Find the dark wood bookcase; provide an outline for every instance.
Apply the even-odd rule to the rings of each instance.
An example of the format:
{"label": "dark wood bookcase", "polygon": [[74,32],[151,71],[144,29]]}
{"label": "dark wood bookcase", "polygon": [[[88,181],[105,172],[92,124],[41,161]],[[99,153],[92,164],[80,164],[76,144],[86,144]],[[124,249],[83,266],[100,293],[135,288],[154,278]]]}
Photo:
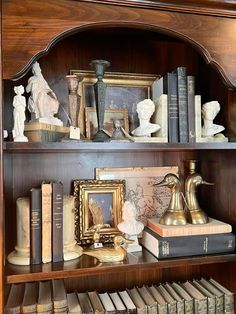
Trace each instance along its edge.
{"label": "dark wood bookcase", "polygon": [[[213,1],[205,0],[198,1],[190,0],[182,2],[171,0],[162,1],[150,0],[112,0],[108,1],[44,0],[2,0],[2,36],[1,40],[2,72],[1,88],[2,94],[2,113],[1,128],[11,131],[13,123],[12,112],[13,86],[21,84],[25,86],[31,73],[30,68],[35,59],[40,62],[43,74],[56,94],[62,106],[66,109],[68,92],[65,77],[71,69],[90,70],[89,62],[97,57],[111,61],[109,71],[161,75],[179,66],[187,66],[189,74],[194,75],[196,79],[196,94],[202,95],[202,102],[217,100],[221,103],[221,110],[217,118],[218,123],[226,127],[226,135],[231,139],[229,143],[162,144],[110,143],[25,143],[4,142],[0,133],[1,146],[0,173],[0,201],[1,205],[0,218],[0,269],[2,277],[0,288],[0,297],[1,309],[11,283],[46,280],[56,278],[64,278],[68,291],[75,289],[82,291],[88,290],[113,291],[137,285],[170,281],[178,281],[211,276],[236,293],[236,253],[223,255],[182,258],[158,261],[145,250],[137,256],[130,255],[125,263],[100,265],[90,257],[84,256],[77,260],[70,262],[18,267],[6,263],[6,256],[14,247],[16,239],[16,217],[15,202],[18,197],[28,195],[30,188],[39,185],[42,180],[62,180],[65,193],[72,193],[72,180],[77,179],[94,179],[94,167],[170,166],[179,165],[181,177],[186,175],[186,160],[193,158],[199,160],[201,174],[208,181],[215,182],[215,186],[199,188],[200,202],[208,215],[231,224],[236,233],[236,142],[236,41],[235,37],[236,21],[236,5],[220,0]],[[58,114],[65,120],[64,113],[61,109]]]}

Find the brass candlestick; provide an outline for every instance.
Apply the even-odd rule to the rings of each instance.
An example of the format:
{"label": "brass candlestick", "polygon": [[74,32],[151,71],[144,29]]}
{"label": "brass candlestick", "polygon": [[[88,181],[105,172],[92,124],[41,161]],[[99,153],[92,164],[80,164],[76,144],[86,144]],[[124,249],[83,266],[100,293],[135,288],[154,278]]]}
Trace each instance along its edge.
{"label": "brass candlestick", "polygon": [[106,85],[103,81],[103,78],[105,70],[109,65],[110,67],[110,62],[109,62],[105,60],[94,60],[90,63],[91,67],[95,70],[96,78],[97,76],[97,81],[94,85],[95,98],[96,104],[96,109],[98,125],[98,130],[96,134],[94,136],[92,140],[96,142],[100,142],[109,141],[110,137],[104,132],[103,127],[104,121],[105,107]]}

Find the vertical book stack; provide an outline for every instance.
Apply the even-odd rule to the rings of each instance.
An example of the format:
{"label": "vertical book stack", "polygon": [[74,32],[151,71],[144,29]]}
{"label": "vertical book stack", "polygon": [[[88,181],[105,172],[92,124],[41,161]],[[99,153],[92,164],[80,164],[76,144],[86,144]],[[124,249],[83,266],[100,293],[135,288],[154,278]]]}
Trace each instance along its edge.
{"label": "vertical book stack", "polygon": [[63,260],[63,186],[61,182],[47,182],[43,181],[40,188],[31,188],[30,207],[30,258],[31,264],[36,264],[52,262],[58,262]]}

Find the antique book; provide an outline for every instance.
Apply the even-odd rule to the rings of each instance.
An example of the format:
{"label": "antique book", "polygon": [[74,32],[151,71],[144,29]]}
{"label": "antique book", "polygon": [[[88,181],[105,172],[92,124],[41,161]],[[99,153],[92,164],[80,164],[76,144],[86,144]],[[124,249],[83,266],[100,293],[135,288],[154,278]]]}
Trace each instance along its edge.
{"label": "antique book", "polygon": [[188,107],[187,111],[188,119],[188,141],[191,143],[196,142],[196,138],[195,121],[195,76],[192,76],[188,75],[187,78],[187,103]]}
{"label": "antique book", "polygon": [[167,314],[168,312],[168,305],[167,303],[161,294],[154,285],[152,285],[148,287],[149,290],[157,304],[157,312],[163,314]]}
{"label": "antique book", "polygon": [[137,287],[138,290],[145,303],[146,304],[148,313],[153,314],[157,313],[157,303],[156,301],[146,286],[141,286],[143,287]]}
{"label": "antique book", "polygon": [[67,310],[67,300],[66,291],[63,279],[53,279],[52,282],[52,295],[54,312],[59,309],[63,309]]}
{"label": "antique book", "polygon": [[184,299],[184,306],[185,314],[194,314],[194,308],[193,299],[185,289],[183,289],[181,285],[177,283],[173,282],[171,285],[176,292],[177,292],[180,297]]}
{"label": "antique book", "polygon": [[70,292],[72,293],[67,293],[67,298],[68,310],[68,314],[72,314],[73,313],[78,314],[82,314],[81,308],[79,302],[77,295],[77,293],[75,292]]}
{"label": "antique book", "polygon": [[127,311],[127,314],[136,314],[137,312],[136,307],[130,296],[126,290],[123,290],[118,292],[123,302],[126,307]]}
{"label": "antique book", "polygon": [[208,309],[207,306],[207,300],[206,296],[203,295],[193,284],[188,281],[185,282],[181,284],[184,289],[193,297],[194,305],[194,309],[195,313],[202,314],[207,314]]}
{"label": "antique book", "polygon": [[163,285],[172,297],[176,300],[176,304],[177,314],[181,314],[184,313],[185,309],[184,303],[184,299],[178,295],[171,285],[168,283],[164,284]]}
{"label": "antique book", "polygon": [[192,283],[207,299],[207,302],[208,314],[215,314],[216,312],[216,299],[215,295],[205,288],[205,287],[195,280],[193,280]]}
{"label": "antique book", "polygon": [[53,182],[52,185],[52,261],[55,262],[63,261],[63,184],[60,182]]}
{"label": "antique book", "polygon": [[184,236],[208,234],[228,233],[232,232],[232,227],[231,225],[215,219],[211,218],[209,218],[209,223],[200,225],[187,224],[183,226],[171,226],[163,225],[159,223],[159,218],[150,218],[147,222],[147,226],[162,237],[173,237]]}
{"label": "antique book", "polygon": [[85,292],[77,292],[77,294],[81,310],[82,314],[92,314],[94,313],[93,310],[88,294]]}
{"label": "antique book", "polygon": [[30,205],[30,263],[33,264],[40,264],[42,261],[42,208],[41,204],[42,200],[41,193],[41,188],[32,188],[31,190]]}
{"label": "antique book", "polygon": [[182,66],[176,68],[173,72],[173,73],[177,74],[177,100],[178,104],[179,124],[178,122],[179,130],[179,141],[182,143],[187,143],[189,138],[188,123],[188,106],[187,99],[188,101],[187,92],[187,68]]}
{"label": "antique book", "polygon": [[42,195],[42,262],[45,263],[51,262],[52,258],[51,241],[51,225],[52,221],[51,217],[52,213],[52,186],[51,182],[49,182],[43,181],[41,185]]}
{"label": "antique book", "polygon": [[126,289],[126,290],[131,298],[136,307],[137,314],[147,314],[147,307],[143,299],[140,295],[136,287],[134,287],[130,289]]}
{"label": "antique book", "polygon": [[94,313],[99,314],[104,314],[105,312],[105,310],[101,301],[98,295],[97,291],[89,291],[88,294],[90,300]]}
{"label": "antique book", "polygon": [[104,308],[106,314],[114,314],[116,313],[116,309],[108,293],[106,292],[104,293],[99,293],[99,298],[100,298]]}
{"label": "antique book", "polygon": [[202,123],[201,106],[201,95],[195,95],[195,124],[196,142],[197,142],[201,139],[202,135],[201,134]]}
{"label": "antique book", "polygon": [[126,308],[119,295],[117,292],[111,292],[113,293],[109,293],[109,295],[115,307],[116,311],[117,314],[125,314],[126,312]]}
{"label": "antique book", "polygon": [[224,294],[211,283],[207,280],[203,278],[197,281],[202,285],[209,291],[213,294],[215,295],[216,299],[216,312],[217,314],[222,313],[224,313]]}
{"label": "antique book", "polygon": [[19,283],[21,284],[11,284],[10,290],[5,307],[5,309],[4,313],[7,314],[20,314],[21,312],[21,306],[23,299],[24,295],[24,291],[25,287],[23,283]]}
{"label": "antique book", "polygon": [[187,256],[206,255],[213,254],[230,252],[234,251],[235,247],[235,235],[232,233],[215,234],[203,235],[185,236],[179,237],[163,237],[156,233],[148,227],[145,227],[142,236],[141,243],[143,247],[144,247],[159,259],[165,258],[180,257]]}
{"label": "antique book", "polygon": [[218,282],[215,279],[211,278],[210,277],[209,282],[212,284],[219,290],[224,294],[224,313],[231,314],[235,313],[234,312],[234,293],[229,290],[223,286]]}
{"label": "antique book", "polygon": [[168,110],[167,95],[165,94],[163,94],[158,98],[154,100],[153,100],[155,104],[155,111],[152,117],[152,122],[156,124],[160,125],[160,130],[159,130],[151,135],[154,137],[155,137],[163,139],[162,142],[168,142]]}
{"label": "antique book", "polygon": [[162,296],[167,303],[168,313],[169,314],[177,314],[177,306],[176,301],[169,293],[163,285],[159,284],[158,286],[155,286],[156,288]]}
{"label": "antique book", "polygon": [[37,313],[52,312],[53,312],[53,307],[52,294],[51,285],[51,281],[40,281],[39,284],[39,291],[37,305]]}
{"label": "antique book", "polygon": [[24,295],[21,308],[22,313],[36,313],[37,309],[37,305],[38,289],[38,283],[36,282],[29,282],[25,283],[25,288]]}

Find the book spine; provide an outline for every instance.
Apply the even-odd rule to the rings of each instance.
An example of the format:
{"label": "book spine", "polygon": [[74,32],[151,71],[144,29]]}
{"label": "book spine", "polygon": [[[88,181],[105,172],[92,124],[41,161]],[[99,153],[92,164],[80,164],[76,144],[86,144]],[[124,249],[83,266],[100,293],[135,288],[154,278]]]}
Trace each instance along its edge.
{"label": "book spine", "polygon": [[174,73],[167,73],[163,78],[163,88],[164,94],[167,94],[168,104],[168,139],[170,143],[175,143],[179,142],[179,118],[178,107],[177,86],[177,75]]}
{"label": "book spine", "polygon": [[195,77],[193,76],[187,76],[187,99],[188,109],[187,114],[188,112],[188,139],[190,143],[196,142],[195,122]]}
{"label": "book spine", "polygon": [[42,261],[42,237],[41,239],[42,233],[42,222],[41,193],[41,189],[39,188],[33,188],[31,189],[30,218],[30,263],[33,264],[40,264]]}
{"label": "book spine", "polygon": [[179,141],[182,143],[187,143],[188,141],[189,136],[188,127],[188,106],[187,99],[188,101],[187,94],[187,82],[186,67],[179,67],[173,72],[177,74],[177,97],[178,101],[179,121]]}
{"label": "book spine", "polygon": [[43,182],[41,187],[42,191],[42,262],[45,263],[51,262],[52,258],[51,249],[51,222],[52,222],[51,218],[52,212],[51,208],[52,204],[52,187],[51,183],[49,183]]}
{"label": "book spine", "polygon": [[61,182],[55,182],[53,183],[52,184],[52,261],[55,262],[63,261],[63,186]]}
{"label": "book spine", "polygon": [[142,245],[159,259],[164,258],[201,255],[213,254],[230,252],[234,251],[235,247],[235,236],[233,233],[204,235],[189,236],[173,237],[165,238],[167,237],[161,237],[151,230],[147,228],[144,229],[142,240]]}
{"label": "book spine", "polygon": [[196,141],[200,139],[201,137],[201,123],[202,125],[201,116],[201,95],[195,95],[195,129]]}

